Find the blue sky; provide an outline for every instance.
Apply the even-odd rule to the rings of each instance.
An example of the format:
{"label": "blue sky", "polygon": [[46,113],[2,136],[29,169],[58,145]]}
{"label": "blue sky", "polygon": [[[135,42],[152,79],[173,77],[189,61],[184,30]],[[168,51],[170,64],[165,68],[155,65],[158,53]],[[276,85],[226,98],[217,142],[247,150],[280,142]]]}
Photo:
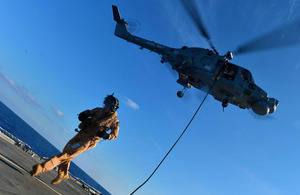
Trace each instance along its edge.
{"label": "blue sky", "polygon": [[[177,98],[176,92],[182,89],[166,66],[161,64],[159,56],[146,50],[139,50],[137,46],[115,37],[111,5],[118,5],[123,18],[137,20],[141,25],[141,30],[135,35],[172,47],[180,48],[184,45],[208,48],[206,41],[200,36],[184,11],[178,1],[165,0],[141,1],[134,0],[122,1],[73,0],[57,1],[42,1],[35,0],[19,1],[1,0],[0,8],[0,99],[54,145],[61,150],[69,139],[75,135],[74,128],[78,126],[77,114],[83,110],[101,106],[104,97],[113,92],[120,100],[119,118],[120,122],[120,134],[117,140],[101,142],[97,147],[75,158],[74,161],[112,194],[129,194],[148,177],[183,130],[206,94],[193,88],[187,91],[183,99]],[[300,167],[299,169],[300,130],[299,97],[300,71],[299,46],[283,48],[251,53],[234,57],[232,63],[242,66],[250,70],[257,84],[271,96],[279,100],[279,106],[275,113],[266,117],[255,117],[251,110],[242,110],[230,104],[223,113],[221,104],[209,96],[199,113],[184,136],[150,181],[135,194],[164,195],[168,194],[251,195],[293,195],[299,193]],[[197,1],[205,24],[217,49],[222,54],[270,30],[299,18],[300,4],[299,0],[228,1],[213,0],[209,1]]]}

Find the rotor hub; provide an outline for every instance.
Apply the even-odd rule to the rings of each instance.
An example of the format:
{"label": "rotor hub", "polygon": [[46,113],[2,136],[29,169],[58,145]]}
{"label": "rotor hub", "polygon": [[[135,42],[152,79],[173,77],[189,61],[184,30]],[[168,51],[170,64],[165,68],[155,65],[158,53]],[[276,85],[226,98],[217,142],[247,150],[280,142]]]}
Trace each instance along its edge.
{"label": "rotor hub", "polygon": [[233,58],[233,53],[230,51],[229,50],[226,54],[226,56],[225,56],[227,60],[232,60]]}

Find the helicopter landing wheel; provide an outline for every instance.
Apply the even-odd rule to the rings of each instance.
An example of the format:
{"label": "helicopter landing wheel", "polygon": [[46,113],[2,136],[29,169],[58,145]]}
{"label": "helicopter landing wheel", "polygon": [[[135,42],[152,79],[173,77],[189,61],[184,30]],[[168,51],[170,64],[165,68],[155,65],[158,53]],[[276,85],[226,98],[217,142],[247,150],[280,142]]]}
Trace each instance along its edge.
{"label": "helicopter landing wheel", "polygon": [[191,88],[191,86],[188,82],[187,87],[186,85],[182,91],[178,91],[177,94],[178,97],[181,98],[183,97],[185,92],[187,89],[187,88]]}
{"label": "helicopter landing wheel", "polygon": [[222,107],[225,108],[227,107],[229,102],[228,99],[223,99],[222,103]]}
{"label": "helicopter landing wheel", "polygon": [[184,94],[182,91],[178,91],[177,94],[178,97],[181,98],[185,95]]}
{"label": "helicopter landing wheel", "polygon": [[229,100],[227,99],[223,99],[222,102],[223,111],[224,113],[224,109],[228,106]]}

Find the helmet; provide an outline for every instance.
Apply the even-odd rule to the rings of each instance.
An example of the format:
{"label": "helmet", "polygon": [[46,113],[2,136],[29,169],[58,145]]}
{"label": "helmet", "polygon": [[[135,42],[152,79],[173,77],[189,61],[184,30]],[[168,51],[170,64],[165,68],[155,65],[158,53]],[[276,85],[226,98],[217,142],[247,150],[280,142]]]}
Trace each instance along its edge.
{"label": "helmet", "polygon": [[108,95],[104,100],[103,104],[109,108],[111,110],[109,111],[115,112],[119,107],[119,101],[116,97],[112,96],[115,94],[113,93],[112,95]]}

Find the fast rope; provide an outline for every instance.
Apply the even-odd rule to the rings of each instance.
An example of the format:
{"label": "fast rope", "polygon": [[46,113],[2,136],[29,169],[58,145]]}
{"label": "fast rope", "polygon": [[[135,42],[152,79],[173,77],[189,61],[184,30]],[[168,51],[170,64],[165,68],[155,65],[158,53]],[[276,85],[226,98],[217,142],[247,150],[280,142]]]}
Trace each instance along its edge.
{"label": "fast rope", "polygon": [[185,132],[188,128],[191,123],[197,114],[207,97],[210,91],[209,90],[199,106],[195,113],[186,127],[179,137],[176,141],[171,148],[164,157],[156,168],[148,178],[137,188],[129,195],[132,195],[140,188],[146,183],[149,181],[149,180],[154,174],[166,158],[173,149],[178,142],[181,138]]}

